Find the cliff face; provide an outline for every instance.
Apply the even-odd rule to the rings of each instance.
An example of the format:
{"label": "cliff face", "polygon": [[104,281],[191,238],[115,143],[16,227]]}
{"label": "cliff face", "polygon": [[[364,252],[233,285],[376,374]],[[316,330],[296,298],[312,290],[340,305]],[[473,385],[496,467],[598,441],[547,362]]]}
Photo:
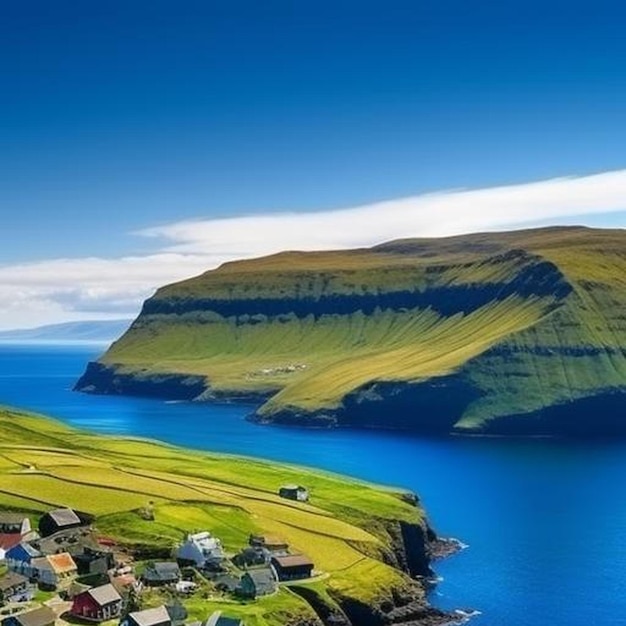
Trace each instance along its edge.
{"label": "cliff face", "polygon": [[[286,253],[267,258],[229,264],[191,280],[161,288],[148,302],[129,330],[95,365],[91,364],[76,388],[97,393],[122,393],[205,400],[217,398],[250,401],[259,405],[254,417],[261,422],[295,423],[316,426],[358,426],[407,429],[432,433],[565,434],[569,435],[626,434],[626,422],[617,411],[626,391],[626,232],[577,228],[554,228],[527,231],[473,235],[439,240],[404,240],[365,250],[317,253]],[[587,420],[588,411],[598,411],[603,418]]]}

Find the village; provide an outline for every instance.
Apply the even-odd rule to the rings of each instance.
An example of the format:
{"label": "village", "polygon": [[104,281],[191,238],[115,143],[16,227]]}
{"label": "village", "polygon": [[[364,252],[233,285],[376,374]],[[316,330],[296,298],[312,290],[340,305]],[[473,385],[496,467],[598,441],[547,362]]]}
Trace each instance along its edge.
{"label": "village", "polygon": [[[30,517],[11,511],[0,511],[0,625],[5,626],[58,626],[101,623],[123,626],[244,626],[243,621],[224,610],[210,610],[211,601],[235,607],[277,593],[280,586],[321,575],[309,557],[293,551],[281,537],[266,535],[250,535],[248,542],[235,554],[226,553],[219,538],[205,528],[190,533],[172,548],[170,557],[140,553],[110,537],[99,534],[93,516],[68,508],[60,508],[43,513],[34,528]],[[303,502],[309,501],[309,491],[300,485],[283,485],[277,492],[282,498]],[[206,616],[201,620],[189,618],[186,606],[192,602],[197,606],[206,604]],[[136,513],[149,520],[154,513],[149,506]]]}

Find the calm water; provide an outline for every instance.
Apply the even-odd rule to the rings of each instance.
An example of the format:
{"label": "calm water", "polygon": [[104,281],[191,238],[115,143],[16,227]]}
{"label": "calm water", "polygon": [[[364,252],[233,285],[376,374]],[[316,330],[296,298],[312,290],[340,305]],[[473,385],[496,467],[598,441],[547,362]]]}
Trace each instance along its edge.
{"label": "calm water", "polygon": [[626,474],[626,443],[597,442],[586,444],[546,441],[511,441],[491,439],[430,439],[398,434],[350,431],[318,431],[256,426],[244,420],[249,407],[229,405],[209,406],[141,399],[91,396],[71,392],[71,387],[88,360],[97,356],[100,347],[0,346],[0,402],[47,413],[76,426],[109,433],[143,435],[186,446],[253,455],[315,466],[413,490],[420,494],[438,532],[463,539],[470,547],[458,555],[437,565],[437,571],[444,579],[433,596],[433,603],[445,608],[468,607],[483,611],[472,623],[481,626],[576,626],[626,624],[626,500],[623,493]]}

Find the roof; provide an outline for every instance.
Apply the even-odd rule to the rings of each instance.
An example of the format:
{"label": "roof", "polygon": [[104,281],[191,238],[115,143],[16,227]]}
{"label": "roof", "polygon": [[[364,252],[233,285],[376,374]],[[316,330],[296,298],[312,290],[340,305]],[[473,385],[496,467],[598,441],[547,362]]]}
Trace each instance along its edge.
{"label": "roof", "polygon": [[17,553],[21,551],[24,556],[35,557],[41,556],[41,552],[40,552],[35,548],[27,543],[21,542],[10,549],[11,553],[11,557],[14,558],[19,555]]}
{"label": "roof", "polygon": [[257,591],[267,589],[274,589],[276,585],[276,580],[274,574],[271,569],[267,568],[261,569],[254,569],[247,571],[245,575],[251,579]]}
{"label": "roof", "polygon": [[146,568],[143,576],[152,579],[156,578],[159,579],[168,579],[180,577],[180,569],[177,563],[173,562],[157,562]]}
{"label": "roof", "polygon": [[165,622],[171,622],[170,617],[165,606],[161,606],[159,607],[130,613],[129,617],[140,626],[151,626]]}
{"label": "roof", "polygon": [[23,626],[43,626],[56,622],[56,614],[49,607],[43,606],[43,607],[15,616],[15,619]]}
{"label": "roof", "polygon": [[58,574],[76,570],[77,566],[69,553],[61,553],[59,554],[49,555],[40,559],[36,559],[36,567],[41,568],[45,568],[46,566],[53,571]]}
{"label": "roof", "polygon": [[5,524],[21,524],[25,520],[27,516],[17,513],[4,512],[0,512],[0,525]]}
{"label": "roof", "polygon": [[78,516],[72,509],[67,508],[57,509],[58,510],[49,511],[47,514],[59,527],[77,524],[82,524],[81,520]]}
{"label": "roof", "polygon": [[298,567],[306,567],[310,566],[313,567],[314,563],[310,559],[310,558],[303,554],[292,554],[294,555],[277,556],[273,557],[272,561],[278,564],[281,568]]}
{"label": "roof", "polygon": [[101,606],[103,606],[117,601],[121,601],[122,598],[112,584],[106,584],[101,586],[92,588],[86,592]]}
{"label": "roof", "polygon": [[288,484],[281,486],[281,488],[282,489],[293,491],[302,490],[306,490],[306,488],[302,486],[294,484]]}
{"label": "roof", "polygon": [[0,578],[0,591],[4,591],[21,584],[28,582],[27,578],[17,573],[9,572]]}
{"label": "roof", "polygon": [[13,547],[19,544],[22,540],[22,536],[18,533],[10,533],[8,534],[0,534],[0,549],[8,550]]}
{"label": "roof", "polygon": [[90,531],[73,528],[59,531],[53,534],[35,541],[33,543],[43,554],[54,554],[60,551],[75,553],[81,553],[84,549],[88,548],[94,551],[103,552],[109,549],[97,544],[92,533]]}

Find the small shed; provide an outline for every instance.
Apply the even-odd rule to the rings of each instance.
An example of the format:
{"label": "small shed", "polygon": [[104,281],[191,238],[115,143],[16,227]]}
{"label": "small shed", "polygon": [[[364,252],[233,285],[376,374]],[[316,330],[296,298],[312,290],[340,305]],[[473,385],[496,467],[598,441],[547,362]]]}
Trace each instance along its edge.
{"label": "small shed", "polygon": [[305,502],[309,500],[309,492],[307,488],[299,485],[291,484],[280,487],[279,491],[279,495],[284,498],[301,502]]}
{"label": "small shed", "polygon": [[271,594],[275,592],[277,588],[277,581],[274,572],[269,568],[261,568],[247,571],[244,575],[241,580],[239,589],[242,596],[254,598]]}
{"label": "small shed", "polygon": [[13,572],[9,572],[0,578],[0,606],[2,603],[26,601],[32,599],[32,592],[28,578],[20,574]]}
{"label": "small shed", "polygon": [[54,626],[56,619],[56,615],[53,610],[46,606],[42,606],[41,608],[8,617],[2,622],[4,626]]}
{"label": "small shed", "polygon": [[177,583],[181,578],[181,572],[177,563],[173,562],[157,562],[148,564],[142,576],[142,579],[144,583],[150,586],[158,586]]}
{"label": "small shed", "polygon": [[283,556],[274,556],[271,561],[272,568],[273,568],[279,581],[286,581],[310,578],[315,564],[305,554],[294,554]]}
{"label": "small shed", "polygon": [[122,609],[122,598],[115,588],[110,584],[107,584],[89,589],[75,596],[71,610],[72,615],[81,619],[98,622],[104,621],[120,617]]}
{"label": "small shed", "polygon": [[272,553],[279,552],[288,552],[289,544],[281,537],[277,535],[271,535],[268,534],[264,535],[249,535],[249,545],[255,548],[262,548]]}
{"label": "small shed", "polygon": [[60,531],[87,525],[74,510],[67,508],[53,510],[48,512],[41,517],[38,528],[42,537],[47,537]]}
{"label": "small shed", "polygon": [[160,606],[158,607],[130,613],[121,623],[121,626],[172,626],[171,618],[165,606]]}

